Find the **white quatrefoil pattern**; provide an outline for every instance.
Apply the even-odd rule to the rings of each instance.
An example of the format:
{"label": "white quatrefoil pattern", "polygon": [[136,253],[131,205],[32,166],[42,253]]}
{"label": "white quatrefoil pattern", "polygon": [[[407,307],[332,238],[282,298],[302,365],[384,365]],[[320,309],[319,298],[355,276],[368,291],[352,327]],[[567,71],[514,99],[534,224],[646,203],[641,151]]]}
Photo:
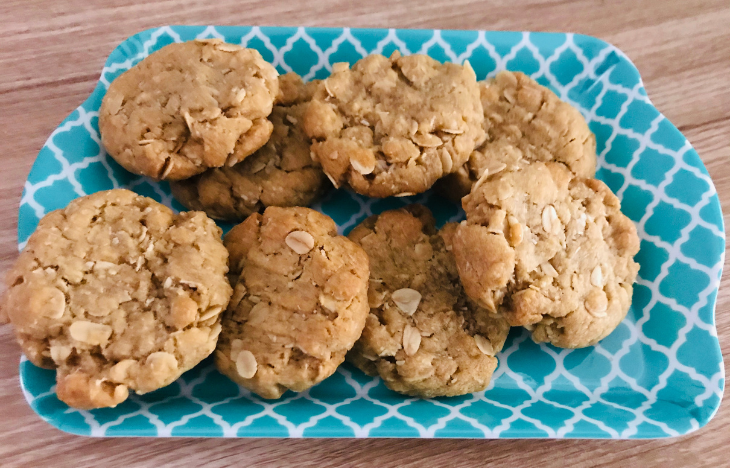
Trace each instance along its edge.
{"label": "white quatrefoil pattern", "polygon": [[[166,388],[130,399],[116,408],[84,411],[69,408],[55,397],[54,371],[39,369],[23,358],[20,367],[21,385],[29,404],[44,420],[67,432],[95,436],[320,437],[603,438],[656,438],[682,435],[704,426],[718,409],[724,389],[724,369],[714,322],[714,310],[724,257],[725,233],[716,190],[697,154],[676,128],[650,103],[636,69],[620,50],[595,38],[570,34],[468,31],[290,28],[284,27],[183,27],[149,29],[126,40],[109,56],[94,93],[51,134],[26,181],[19,214],[19,245],[21,249],[43,215],[82,195],[123,186],[179,209],[183,208],[171,198],[168,186],[128,173],[106,155],[100,143],[97,125],[98,107],[110,81],[153,51],[171,43],[212,36],[259,50],[281,73],[295,71],[307,80],[329,76],[333,62],[354,62],[369,53],[425,53],[441,61],[470,62],[481,80],[503,69],[524,71],[581,110],[597,137],[599,168],[597,175],[621,197],[623,210],[636,224],[642,241],[637,259],[641,266],[630,312],[614,333],[595,347],[571,351],[533,343],[526,333],[514,328],[499,358],[499,366],[487,391],[460,397],[425,400],[401,396],[388,390],[382,383],[345,364],[322,384],[302,393],[288,393],[275,402],[260,399],[218,373],[209,359]],[[409,198],[370,199],[339,189],[314,207],[332,216],[344,233],[367,216],[416,201],[430,206],[440,223],[461,219],[463,213],[458,206],[429,193]]]}

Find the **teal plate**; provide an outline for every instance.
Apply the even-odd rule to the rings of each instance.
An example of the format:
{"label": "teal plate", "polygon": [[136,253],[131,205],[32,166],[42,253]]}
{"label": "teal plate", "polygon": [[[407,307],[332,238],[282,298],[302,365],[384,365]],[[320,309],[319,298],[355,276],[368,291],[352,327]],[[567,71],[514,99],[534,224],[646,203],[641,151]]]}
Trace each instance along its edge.
{"label": "teal plate", "polygon": [[[704,426],[718,410],[724,387],[724,370],[713,314],[724,258],[725,235],[718,196],[703,164],[684,136],[650,103],[636,69],[620,50],[596,38],[570,34],[504,32],[265,27],[183,27],[154,28],[127,39],[109,56],[94,93],[54,131],[39,154],[25,185],[19,213],[19,246],[21,250],[42,216],[81,195],[124,186],[178,209],[183,208],[170,197],[169,186],[127,173],[104,153],[97,131],[98,107],[110,81],[151,52],[173,42],[212,37],[258,49],[281,73],[295,71],[307,79],[326,78],[333,62],[354,62],[369,53],[426,53],[441,61],[470,62],[481,80],[503,69],[523,71],[580,109],[598,138],[598,176],[623,200],[623,211],[636,223],[642,242],[637,259],[641,266],[630,312],[618,329],[594,348],[565,350],[533,343],[526,332],[514,328],[499,358],[499,366],[487,391],[461,397],[426,400],[405,397],[389,391],[382,383],[345,364],[332,377],[304,393],[288,393],[278,401],[263,401],[217,373],[209,359],[166,388],[141,396],[134,395],[116,408],[86,411],[69,408],[54,396],[54,371],[39,369],[23,358],[20,365],[21,386],[30,405],[46,421],[66,432],[95,436],[322,437],[599,438],[658,438],[682,435]],[[369,215],[416,201],[430,205],[440,223],[462,219],[460,208],[430,193],[408,198],[370,199],[339,189],[314,207],[333,217],[343,233]]]}

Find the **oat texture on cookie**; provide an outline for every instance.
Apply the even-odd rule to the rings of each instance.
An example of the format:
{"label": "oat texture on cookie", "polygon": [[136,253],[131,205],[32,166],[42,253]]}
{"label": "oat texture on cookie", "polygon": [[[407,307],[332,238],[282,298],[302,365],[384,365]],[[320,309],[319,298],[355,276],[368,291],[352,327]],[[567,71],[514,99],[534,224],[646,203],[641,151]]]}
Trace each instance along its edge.
{"label": "oat texture on cookie", "polygon": [[452,174],[440,180],[437,186],[439,191],[451,199],[457,201],[470,192],[473,185],[483,177],[489,177],[504,170],[510,170],[521,163],[556,161],[563,164],[580,177],[593,177],[596,169],[596,147],[595,136],[578,110],[568,103],[563,101],[548,88],[539,84],[528,76],[519,72],[501,71],[495,78],[478,83],[484,115],[483,127],[487,138],[470,156],[468,162]]}
{"label": "oat texture on cookie", "polygon": [[520,325],[532,330],[533,339],[538,342],[546,341],[560,347],[573,348],[593,345],[613,331],[627,313],[631,302],[632,286],[638,272],[638,264],[632,259],[639,249],[639,239],[633,222],[621,213],[619,200],[602,181],[575,177],[563,164],[535,162],[516,171],[507,171],[484,182],[462,201],[468,218],[456,230],[453,242],[458,269],[466,292],[486,308],[503,316],[514,326]]}
{"label": "oat texture on cookie", "polygon": [[220,238],[221,230],[201,212],[175,215],[168,207],[126,190],[117,189],[101,192],[72,201],[67,208],[49,213],[42,219],[6,280],[8,289],[4,305],[25,355],[36,365],[57,370],[57,392],[59,399],[73,407],[86,409],[115,406],[127,398],[130,390],[145,394],[168,384],[213,352],[220,329],[220,314],[227,304],[232,291],[226,277],[228,254]]}
{"label": "oat texture on cookie", "polygon": [[318,162],[313,161],[310,155],[310,142],[302,130],[303,114],[319,81],[304,84],[300,77],[292,72],[279,77],[279,95],[269,119],[273,124],[273,132],[269,141],[261,148],[238,164],[211,169],[195,177],[171,183],[172,192],[176,199],[189,209],[205,211],[211,217],[224,220],[240,220],[255,212],[261,212],[266,206],[306,206],[317,200],[330,185]]}
{"label": "oat texture on cookie", "polygon": [[267,119],[278,91],[277,71],[255,51],[214,39],[171,44],[151,54],[111,83],[99,110],[99,127],[103,144],[110,155],[128,171],[158,179],[181,180],[200,173],[209,168],[231,165],[241,161],[266,143],[272,131],[272,123]]}
{"label": "oat texture on cookie", "polygon": [[254,213],[225,236],[225,243],[229,250],[232,275],[236,278],[233,297],[222,321],[223,330],[215,354],[218,369],[233,380],[264,398],[279,398],[286,390],[303,391],[329,377],[344,360],[347,352],[360,336],[368,313],[367,294],[369,268],[367,255],[359,246],[337,233],[335,221],[320,213],[304,207],[268,207],[263,214]]}
{"label": "oat texture on cookie", "polygon": [[355,192],[374,197],[414,194],[427,190],[438,178],[457,170],[484,136],[482,127],[483,115],[474,71],[468,64],[440,63],[425,55],[400,56],[396,51],[390,58],[375,54],[363,58],[350,68],[345,64],[335,64],[331,75],[322,82],[305,114],[304,129],[313,140],[312,151],[335,186],[349,184]]}
{"label": "oat texture on cookie", "polygon": [[390,389],[413,396],[430,397],[458,395],[485,390],[498,363],[495,354],[501,350],[508,334],[509,326],[504,319],[488,312],[466,296],[460,283],[451,245],[456,225],[448,224],[438,233],[431,213],[423,206],[411,205],[404,209],[392,210],[368,218],[350,233],[349,237],[363,247],[369,256],[371,268],[368,296],[370,310],[362,336],[347,358],[367,374],[381,377]]}

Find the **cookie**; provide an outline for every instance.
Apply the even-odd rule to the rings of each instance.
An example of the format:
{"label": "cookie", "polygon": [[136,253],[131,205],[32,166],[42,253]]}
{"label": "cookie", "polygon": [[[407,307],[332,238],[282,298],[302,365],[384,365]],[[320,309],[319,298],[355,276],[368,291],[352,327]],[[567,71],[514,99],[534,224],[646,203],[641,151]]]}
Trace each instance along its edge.
{"label": "cookie", "polygon": [[289,208],[269,207],[261,214],[253,214],[227,234],[225,241],[230,253],[232,273],[238,277],[231,302],[222,319],[223,330],[215,354],[216,364],[219,370],[236,382],[264,398],[277,399],[287,390],[304,391],[333,374],[362,332],[367,314],[368,257],[360,247],[337,233],[336,226],[332,219],[311,209],[300,207]]}
{"label": "cookie", "polygon": [[631,303],[632,287],[639,268],[633,258],[639,249],[639,239],[633,222],[621,213],[619,200],[602,181],[575,177],[563,164],[536,162],[516,171],[505,171],[476,187],[462,202],[468,218],[456,230],[453,243],[458,270],[466,292],[483,306],[505,317],[512,326],[527,326],[536,342],[547,341],[558,347],[575,348],[593,345],[609,334],[625,316]]}
{"label": "cookie", "polygon": [[171,44],[153,53],[113,81],[103,99],[99,113],[99,127],[103,144],[110,155],[128,171],[158,179],[180,180],[199,174],[209,168],[236,164],[266,143],[274,127],[267,119],[278,91],[277,72],[257,51],[222,42],[216,38]]}
{"label": "cookie", "polygon": [[471,155],[467,163],[456,172],[440,180],[438,186],[439,192],[456,202],[470,192],[473,185],[484,174],[495,174],[503,170],[513,168],[518,162],[553,161],[562,163],[578,176],[586,178],[594,177],[596,168],[596,141],[585,120],[578,110],[562,100],[549,89],[539,84],[523,73],[502,71],[494,79],[479,82],[481,101],[484,112],[484,128],[487,138]]}
{"label": "cookie", "polygon": [[460,283],[455,261],[451,251],[451,240],[457,225],[448,223],[439,233],[435,229],[433,216],[424,206],[412,205],[404,209],[393,210],[368,218],[350,233],[349,237],[364,248],[370,259],[371,270],[368,296],[370,310],[362,336],[348,356],[348,360],[369,375],[379,375],[390,389],[413,396],[428,397],[460,395],[485,390],[497,365],[496,353],[502,349],[509,330],[507,322],[477,305],[466,296]]}
{"label": "cookie", "polygon": [[101,192],[72,201],[67,208],[49,213],[41,221],[7,278],[8,289],[4,305],[25,355],[34,365],[57,369],[57,396],[71,407],[87,409],[114,406],[127,399],[129,390],[146,393],[168,385],[214,351],[220,328],[220,313],[226,307],[232,291],[226,277],[228,255],[220,238],[221,230],[201,212],[176,214],[161,204],[126,190],[117,189]]}
{"label": "cookie", "polygon": [[312,151],[335,186],[349,184],[355,192],[374,197],[401,196],[423,192],[432,186],[437,179],[458,169],[467,159],[484,134],[482,127],[483,114],[474,72],[468,63],[463,66],[451,63],[442,64],[425,55],[400,56],[396,51],[390,58],[375,54],[363,58],[350,69],[345,63],[334,64],[332,75],[322,82],[305,114],[304,129],[313,140]]}
{"label": "cookie", "polygon": [[280,96],[269,118],[275,128],[268,143],[242,162],[233,166],[211,169],[193,178],[170,183],[172,192],[176,199],[189,209],[205,211],[211,217],[223,220],[240,220],[255,212],[261,212],[266,206],[302,206],[311,204],[321,197],[330,183],[322,171],[319,163],[313,161],[310,155],[310,142],[302,130],[303,114],[318,82],[304,84],[298,75],[290,73],[280,77]]}

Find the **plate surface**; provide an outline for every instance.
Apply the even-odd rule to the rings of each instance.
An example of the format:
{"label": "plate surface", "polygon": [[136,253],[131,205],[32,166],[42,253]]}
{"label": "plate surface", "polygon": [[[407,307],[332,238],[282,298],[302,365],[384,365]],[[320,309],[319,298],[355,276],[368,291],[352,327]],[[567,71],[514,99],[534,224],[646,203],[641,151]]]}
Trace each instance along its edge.
{"label": "plate surface", "polygon": [[[225,378],[207,360],[165,389],[131,399],[113,409],[82,411],[69,408],[54,396],[55,371],[38,369],[23,358],[20,365],[21,385],[31,407],[45,420],[64,431],[91,436],[334,437],[435,437],[512,438],[516,437],[649,438],[676,436],[701,428],[718,410],[724,387],[724,370],[714,322],[715,302],[724,258],[724,225],[715,188],[697,154],[684,137],[649,101],[637,70],[620,50],[593,37],[565,34],[460,31],[227,27],[165,27],[142,32],[126,40],[109,56],[94,93],[54,131],[40,153],[26,182],[19,212],[19,249],[23,247],[42,216],[81,195],[124,186],[181,210],[169,194],[169,187],[126,172],[104,153],[97,130],[98,107],[110,81],[156,49],[173,42],[212,37],[258,49],[282,73],[294,70],[306,79],[326,78],[335,62],[354,62],[368,53],[426,53],[441,61],[470,62],[481,80],[503,69],[524,71],[581,110],[597,137],[599,168],[597,175],[623,200],[623,211],[636,223],[642,242],[637,259],[641,267],[627,319],[595,348],[565,350],[533,343],[526,332],[514,328],[499,358],[500,363],[488,391],[460,397],[425,400],[404,397],[387,390],[382,383],[347,365],[321,384],[302,394],[288,393],[280,401],[263,401]],[[338,189],[315,207],[332,216],[345,233],[368,215],[416,201],[430,205],[440,223],[462,219],[460,208],[429,193],[404,199],[369,199]]]}

